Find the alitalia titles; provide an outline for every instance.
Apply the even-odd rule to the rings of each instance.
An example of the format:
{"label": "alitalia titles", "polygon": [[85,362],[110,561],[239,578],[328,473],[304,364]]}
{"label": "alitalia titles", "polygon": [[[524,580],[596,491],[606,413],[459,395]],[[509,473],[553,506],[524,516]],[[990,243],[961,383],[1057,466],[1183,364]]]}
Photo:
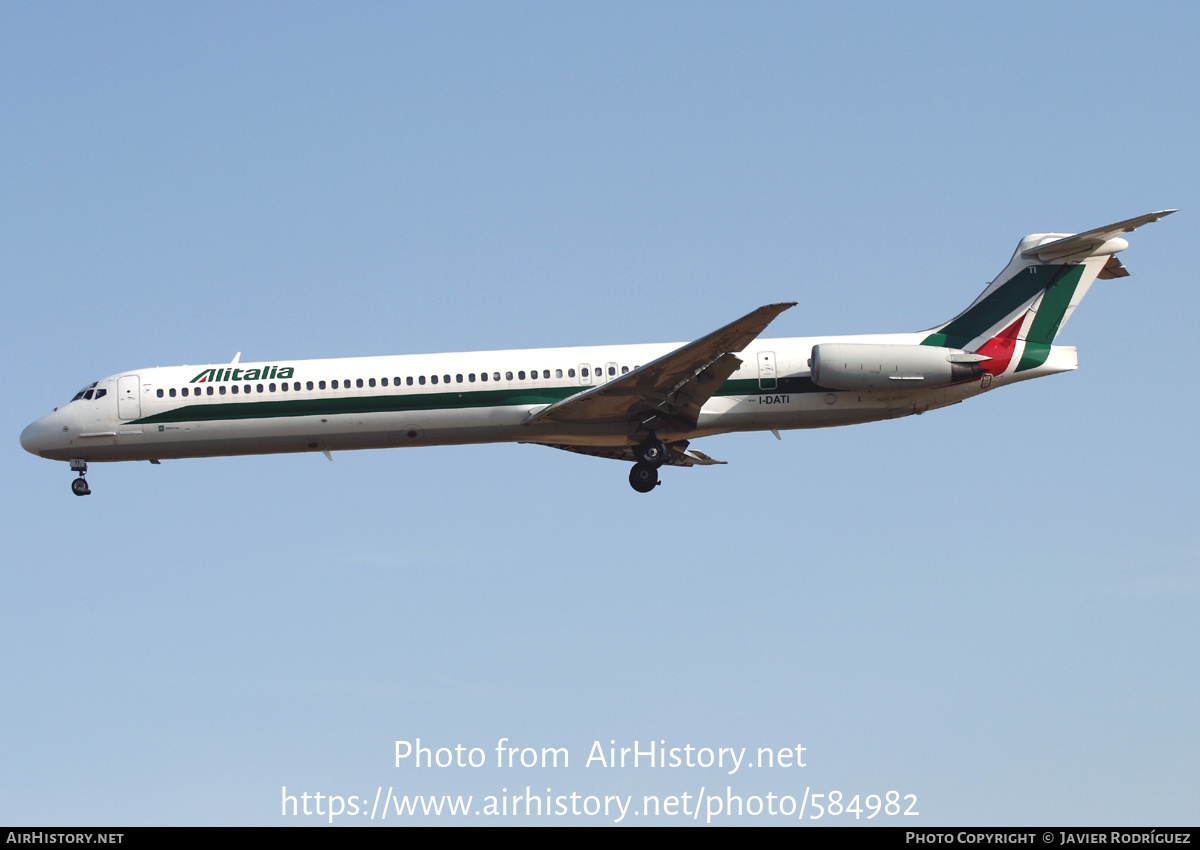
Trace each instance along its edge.
{"label": "alitalia titles", "polygon": [[274,365],[247,369],[236,367],[225,368],[217,367],[206,369],[191,379],[190,383],[237,381],[284,379],[292,378],[294,373],[294,367]]}

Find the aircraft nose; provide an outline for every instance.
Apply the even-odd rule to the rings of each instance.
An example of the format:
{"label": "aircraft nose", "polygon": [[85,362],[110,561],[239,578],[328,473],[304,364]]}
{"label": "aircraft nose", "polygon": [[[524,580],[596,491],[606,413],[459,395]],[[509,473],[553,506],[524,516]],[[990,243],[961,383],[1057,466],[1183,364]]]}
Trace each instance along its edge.
{"label": "aircraft nose", "polygon": [[38,455],[51,446],[50,440],[54,433],[53,426],[46,421],[46,416],[27,426],[20,435],[20,443],[25,450],[33,454]]}

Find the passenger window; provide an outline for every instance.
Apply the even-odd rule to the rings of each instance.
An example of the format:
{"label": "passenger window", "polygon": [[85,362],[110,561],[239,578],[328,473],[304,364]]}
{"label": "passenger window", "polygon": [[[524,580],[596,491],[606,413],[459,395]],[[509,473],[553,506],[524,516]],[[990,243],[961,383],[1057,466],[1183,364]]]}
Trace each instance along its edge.
{"label": "passenger window", "polygon": [[177,393],[176,389],[172,387],[169,391],[169,396],[173,398],[176,397]]}
{"label": "passenger window", "polygon": [[206,394],[210,396],[214,394],[214,389],[211,385],[206,388]]}
{"label": "passenger window", "polygon": [[219,394],[224,395],[227,393],[227,389],[226,385],[223,384],[218,387],[219,390]]}
{"label": "passenger window", "polygon": [[164,397],[164,393],[163,389],[159,388],[156,393],[158,398],[160,398]]}
{"label": "passenger window", "polygon": [[306,381],[306,389],[311,392],[314,388],[314,382],[310,381]]}
{"label": "passenger window", "polygon": [[[412,376],[408,376],[406,379],[406,383],[408,386],[412,386],[414,382],[414,380]],[[423,379],[422,382],[423,384]]]}
{"label": "passenger window", "polygon": [[363,386],[363,379],[360,378],[356,380],[355,384],[357,388],[362,388]]}
{"label": "passenger window", "polygon": [[498,382],[499,380],[500,382],[501,377],[499,372],[495,372],[494,374],[493,372],[493,380]]}
{"label": "passenger window", "polygon": [[189,394],[189,387],[185,387],[180,390],[180,392],[183,397],[187,397]]}
{"label": "passenger window", "polygon": [[287,382],[282,382],[280,386],[281,391],[286,392],[289,390],[289,386]]}
{"label": "passenger window", "polygon": [[257,384],[256,389],[257,393],[263,393],[264,391],[264,385],[260,383],[261,384]]}
{"label": "passenger window", "polygon": [[510,371],[505,373],[506,377],[506,380],[511,381],[513,380],[513,373]]}
{"label": "passenger window", "polygon": [[574,368],[570,368],[569,370],[568,368],[568,377],[573,378],[575,377],[575,370]]}
{"label": "passenger window", "polygon": [[518,371],[518,378],[521,380],[525,380],[525,372],[523,371]]}
{"label": "passenger window", "polygon": [[468,382],[473,383],[476,381],[476,374],[474,373],[469,373],[468,376]]}
{"label": "passenger window", "polygon": [[425,385],[426,383],[426,377],[424,376],[419,376],[418,381],[420,385]]}
{"label": "passenger window", "polygon": [[[268,386],[269,391],[273,393],[277,390],[277,386],[275,383],[270,383]],[[209,389],[211,395],[211,386]]]}
{"label": "passenger window", "polygon": [[433,384],[437,384],[438,382],[438,376],[434,375],[432,376],[431,377],[431,383]]}
{"label": "passenger window", "polygon": [[463,375],[461,374],[456,374],[455,378],[457,383],[463,383],[464,379]]}
{"label": "passenger window", "polygon": [[[301,385],[298,381],[293,383],[293,390],[299,392],[301,389]],[[311,383],[310,381],[309,386],[311,390]]]}
{"label": "passenger window", "polygon": [[550,378],[550,370],[546,369],[547,370],[543,370],[543,376],[546,380]]}
{"label": "passenger window", "polygon": [[449,376],[448,374],[443,376],[444,380],[444,384],[445,383],[449,384],[451,380],[450,375]]}
{"label": "passenger window", "polygon": [[563,370],[561,369],[556,369],[555,372],[555,377],[561,379],[563,376]]}
{"label": "passenger window", "polygon": [[231,386],[230,390],[232,394],[238,394],[239,392],[239,386],[235,384]]}
{"label": "passenger window", "polygon": [[625,374],[629,372],[629,367],[627,366],[622,366],[621,369],[621,374]]}
{"label": "passenger window", "polygon": [[589,368],[585,366],[586,367],[581,367],[581,378],[589,378]]}
{"label": "passenger window", "polygon": [[[376,379],[371,377],[368,381],[368,383],[369,387],[373,387],[372,388],[376,386]],[[361,380],[359,385],[361,386]]]}
{"label": "passenger window", "polygon": [[616,370],[614,366],[609,366],[608,369],[608,375],[611,376],[615,376],[616,372]]}
{"label": "passenger window", "polygon": [[327,385],[325,380],[324,382],[324,380],[318,382],[318,388],[321,390],[325,390]]}
{"label": "passenger window", "polygon": [[339,388],[339,381],[334,379],[331,383],[332,389],[336,389],[335,390]]}

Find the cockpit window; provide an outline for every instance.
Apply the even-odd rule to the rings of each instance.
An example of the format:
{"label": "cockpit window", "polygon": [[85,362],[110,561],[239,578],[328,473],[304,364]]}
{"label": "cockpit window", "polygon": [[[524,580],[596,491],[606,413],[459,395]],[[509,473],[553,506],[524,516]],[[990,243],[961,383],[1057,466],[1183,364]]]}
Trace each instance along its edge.
{"label": "cockpit window", "polygon": [[[92,394],[90,391],[97,387],[98,381],[90,384],[73,396],[71,402],[84,398],[88,399],[92,399]],[[103,394],[104,390],[100,392]]]}

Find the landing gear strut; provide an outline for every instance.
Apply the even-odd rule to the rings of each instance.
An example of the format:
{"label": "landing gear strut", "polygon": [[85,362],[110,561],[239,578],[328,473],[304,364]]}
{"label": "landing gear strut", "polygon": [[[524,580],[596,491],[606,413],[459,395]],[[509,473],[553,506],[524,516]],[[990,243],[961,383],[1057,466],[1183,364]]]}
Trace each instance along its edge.
{"label": "landing gear strut", "polygon": [[630,471],[629,480],[631,485],[638,493],[649,493],[660,483],[657,467],[643,461],[638,461]]}
{"label": "landing gear strut", "polygon": [[87,470],[87,462],[81,459],[71,459],[70,464],[72,471],[77,471],[80,475],[71,482],[71,488],[73,493],[78,496],[83,496],[90,495],[91,492],[85,477]]}

